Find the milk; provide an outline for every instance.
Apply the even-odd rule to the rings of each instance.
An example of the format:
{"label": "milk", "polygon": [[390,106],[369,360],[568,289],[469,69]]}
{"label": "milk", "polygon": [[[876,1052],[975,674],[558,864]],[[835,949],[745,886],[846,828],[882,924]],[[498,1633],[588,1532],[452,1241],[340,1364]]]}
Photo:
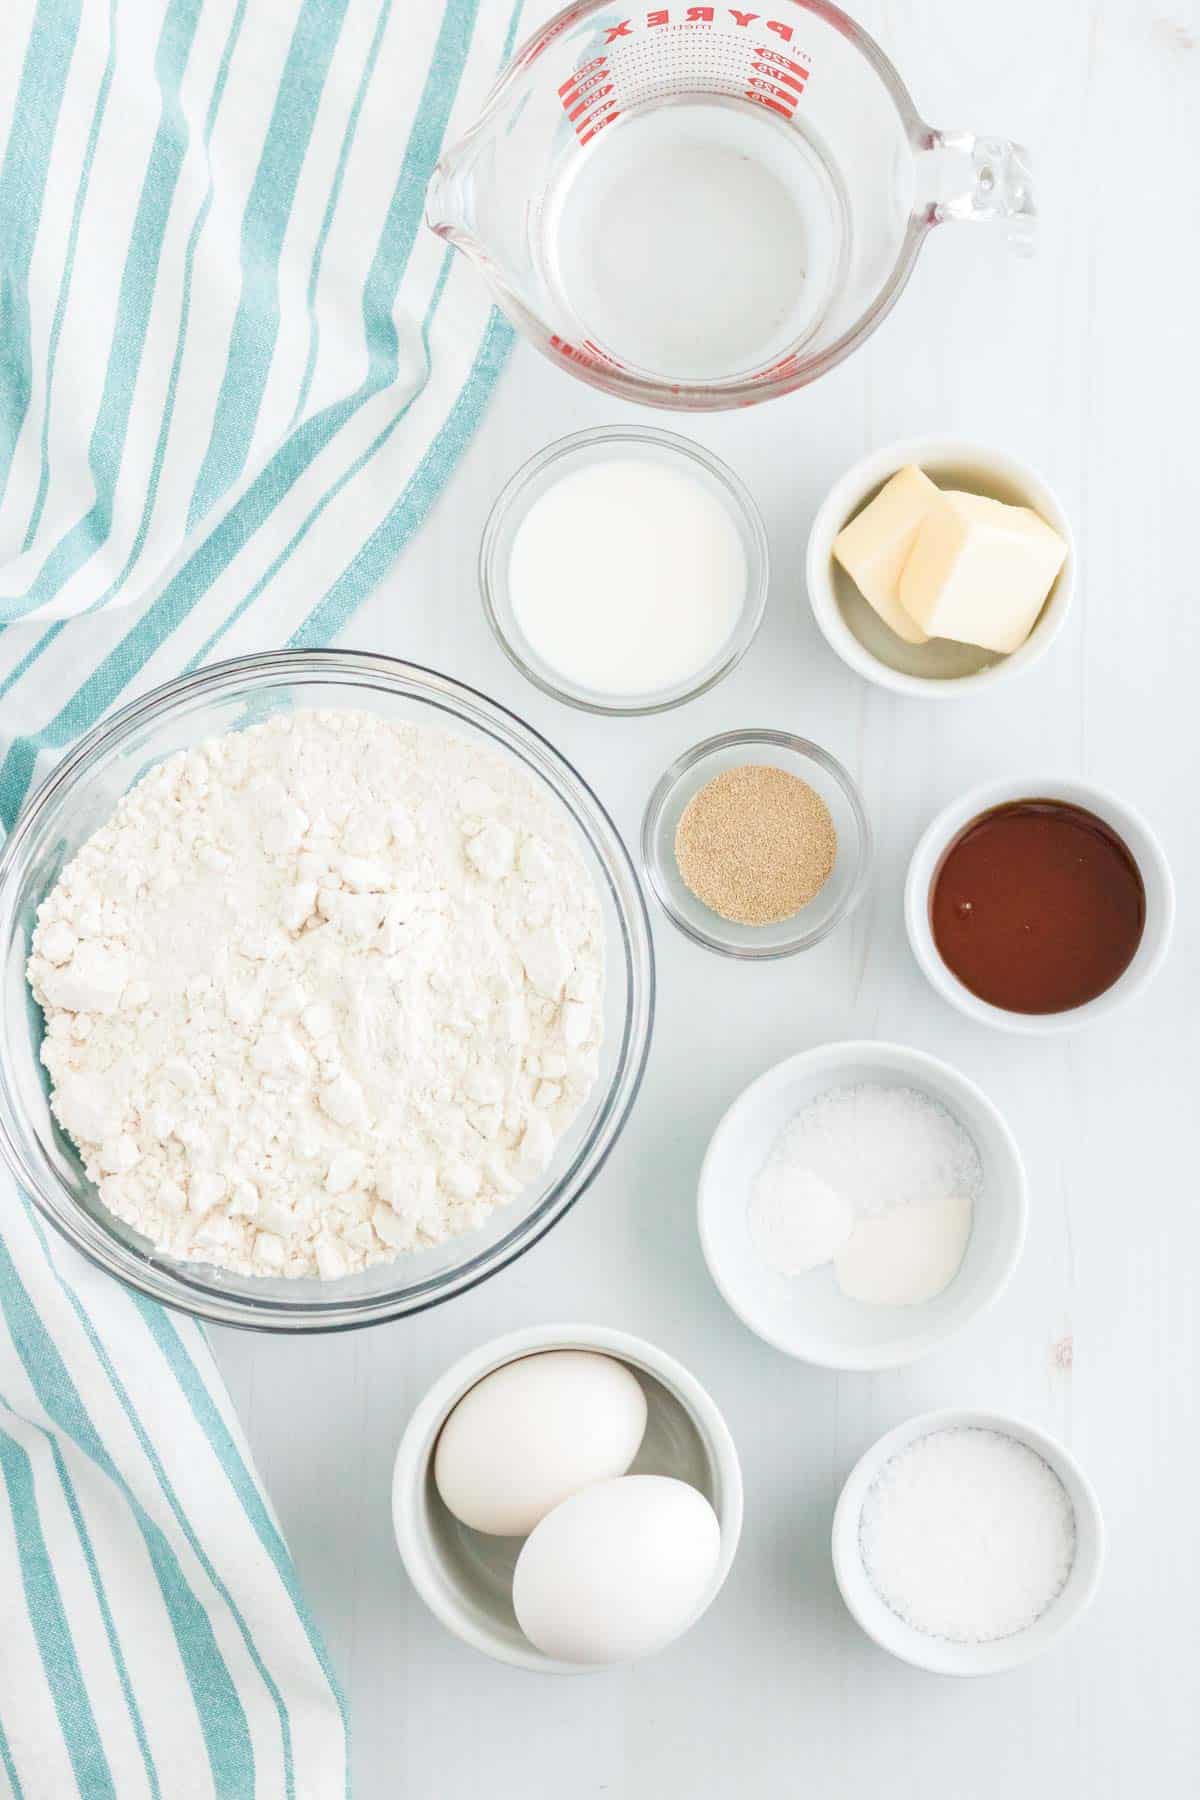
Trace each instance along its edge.
{"label": "milk", "polygon": [[739,623],[748,588],[748,562],[741,532],[730,507],[697,476],[642,456],[611,456],[566,472],[535,499],[514,535],[506,577],[514,619],[530,653],[556,676],[592,694],[624,699],[666,691],[697,678],[717,663]]}
{"label": "milk", "polygon": [[644,106],[622,117],[572,160],[542,210],[539,254],[548,283],[577,324],[577,339],[630,367],[678,382],[729,378],[769,366],[795,349],[817,328],[833,294],[846,242],[844,207],[827,164],[814,143],[767,111],[731,99],[710,96]]}

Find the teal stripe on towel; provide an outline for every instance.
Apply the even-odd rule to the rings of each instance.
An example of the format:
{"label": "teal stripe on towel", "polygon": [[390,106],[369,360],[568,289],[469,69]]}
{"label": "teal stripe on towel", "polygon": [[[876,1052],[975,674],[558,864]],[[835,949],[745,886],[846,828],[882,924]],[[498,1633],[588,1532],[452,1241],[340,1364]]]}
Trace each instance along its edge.
{"label": "teal stripe on towel", "polygon": [[0,179],[0,400],[0,500],[6,491],[13,455],[29,405],[32,387],[32,370],[28,278],[64,90],[80,24],[81,0],[40,0],[31,27]]}
{"label": "teal stripe on towel", "polygon": [[[0,701],[17,684],[27,670],[44,653],[67,622],[59,620],[53,623],[22,657],[0,685]],[[0,624],[0,635],[10,627]]]}
{"label": "teal stripe on towel", "polygon": [[142,187],[125,260],[103,392],[91,437],[88,460],[96,495],[92,508],[59,540],[23,599],[10,601],[10,616],[21,616],[50,600],[109,535],[136,380],[140,368],[164,237],[187,142],[187,123],[180,101],[180,88],[201,11],[201,0],[171,0],[156,52],[155,69],[161,95],[159,123]]}
{"label": "teal stripe on towel", "polygon": [[[50,1418],[117,1487],[129,1507],[145,1543],[182,1660],[206,1746],[215,1792],[225,1800],[255,1800],[254,1756],[244,1709],[216,1640],[208,1614],[189,1585],[168,1538],[148,1512],[108,1452],[81,1400],[64,1362],[26,1290],[3,1238],[0,1234],[0,1303],[14,1344],[39,1403]],[[72,1299],[72,1289],[59,1277],[59,1284]]]}
{"label": "teal stripe on towel", "polygon": [[321,1636],[296,1577],[291,1556],[235,1440],[167,1310],[131,1290],[130,1297],[154,1339],[242,1505],[255,1532],[274,1565],[290,1597],[319,1664],[336,1699],[348,1737],[349,1721],[340,1687]]}
{"label": "teal stripe on towel", "polygon": [[398,344],[392,309],[421,219],[425,189],[438,155],[473,30],[479,0],[449,0],[385,228],[364,290],[364,318],[370,349],[370,372],[355,394],[320,411],[298,428],[166,585],[146,613],[39,732],[14,740],[0,768],[0,824],[10,828],[29,788],[40,749],[60,746],[92,726],[208,591],[218,577],[272,513],[312,462],[368,399],[394,381],[398,363]]}
{"label": "teal stripe on towel", "polygon": [[48,1266],[81,1326],[118,1399],[167,1502],[195,1557],[228,1609],[258,1675],[271,1698],[279,1724],[287,1800],[295,1800],[295,1770],[291,1756],[291,1723],[286,1702],[266,1664],[240,1608],[214,1566],[183,1506],[138,1410],[114,1365],[90,1314],[71,1283],[64,1281],[52,1256],[41,1223],[28,1200],[24,1206]]}
{"label": "teal stripe on towel", "polygon": [[210,150],[212,135],[225,92],[232,60],[245,18],[248,0],[238,0],[223,51],[205,118],[203,137],[208,175],[205,194],[194,221],[185,250],[179,324],[161,420],[138,528],[122,569],[89,611],[105,604],[119,592],[144,546],[154,509],[174,413],[190,321],[195,261],[198,245],[211,210],[215,189]]}
{"label": "teal stripe on towel", "polygon": [[[253,604],[303,540],[328,505],[377,453],[401,422],[420,392],[419,387],[337,482],[321,497],[281,552],[247,594],[187,662],[187,672],[203,663],[225,634]],[[433,460],[441,481],[447,480],[462,450],[476,428],[483,409],[516,338],[494,307],[489,317],[487,332],[466,385],[470,397],[465,403],[460,393],[455,409],[465,405],[470,421],[461,440],[452,436],[445,443],[457,443],[457,448],[445,449]],[[427,364],[430,356],[430,334],[454,261],[454,251],[447,248],[422,326],[422,342]],[[509,59],[525,0],[514,0],[501,56],[501,67]],[[425,515],[435,495],[430,494],[419,515],[410,514],[407,532],[380,567],[376,581]],[[343,598],[342,624],[370,591],[370,586],[361,586],[355,601]]]}
{"label": "teal stripe on towel", "polygon": [[22,549],[28,550],[36,534],[48,492],[50,475],[49,436],[58,347],[71,287],[82,218],[98,141],[113,80],[116,57],[117,0],[109,0],[109,50],[94,108],[75,197],[64,262],[48,343],[41,441],[39,483]]}
{"label": "teal stripe on towel", "polygon": [[118,1678],[142,1759],[150,1792],[158,1800],[161,1790],[143,1719],[134,1692],[92,1542],[62,1450],[52,1433],[37,1424],[36,1429],[45,1432],[70,1514],[74,1523],[102,1618]]}
{"label": "teal stripe on towel", "polygon": [[[48,1445],[80,1545],[101,1615],[118,1679],[130,1716],[131,1725],[140,1750],[151,1795],[159,1800],[161,1789],[140,1710],[135,1697],[106,1591],[84,1515],[58,1439],[54,1431],[35,1420],[24,1419],[23,1424],[40,1434]],[[15,1419],[21,1419],[21,1414],[0,1394],[0,1406]]]}
{"label": "teal stripe on towel", "polygon": [[[327,508],[385,444],[408,413],[424,387],[424,382],[407,399],[366,448],[321,497],[311,509],[282,550],[233,609],[193,655],[185,666],[186,673],[206,661],[217,644],[257,600],[283,566],[292,556]],[[427,380],[429,356],[429,335],[448,280],[455,253],[447,246],[422,327],[422,341],[426,359]]]}
{"label": "teal stripe on towel", "polygon": [[43,1226],[29,1202],[25,1202],[30,1223],[39,1241],[47,1265],[85,1333],[95,1355],[131,1425],[163,1495],[201,1568],[225,1604],[239,1631],[251,1661],[272,1700],[279,1721],[287,1800],[295,1800],[294,1771],[290,1721],[285,1700],[259,1651],[255,1639],[229,1588],[219,1575],[177,1495],[156,1448],[105,1347],[89,1313],[73,1286],[62,1277],[48,1247]]}
{"label": "teal stripe on towel", "polygon": [[24,1800],[23,1791],[2,1721],[0,1721],[0,1759],[10,1784],[14,1800]]}
{"label": "teal stripe on towel", "polygon": [[79,1665],[72,1634],[43,1533],[35,1489],[32,1461],[23,1446],[0,1426],[0,1468],[9,1493],[17,1552],[29,1617],[80,1795],[89,1800],[116,1800],[116,1790]]}
{"label": "teal stripe on towel", "polygon": [[305,411],[319,350],[320,324],[316,306],[316,294],[326,245],[341,194],[346,168],[357,132],[362,109],[372,80],[384,34],[391,12],[391,0],[383,0],[351,110],[348,118],[314,252],[306,296],[306,306],[309,319],[309,346],[297,401],[288,428],[290,434]]}
{"label": "teal stripe on towel", "polygon": [[190,531],[241,474],[246,461],[274,353],[279,327],[279,259],[303,161],[310,141],[319,102],[345,16],[346,0],[304,0],[291,40],[264,145],[243,218],[241,244],[242,288],[231,334],[224,377],[218,396],[210,438],[191,500],[187,524]]}
{"label": "teal stripe on towel", "polygon": [[290,647],[318,646],[330,642],[377,583],[424,518],[477,427],[487,399],[512,348],[515,332],[503,315],[493,308],[471,371],[435,441],[410,478],[395,505],[290,640]]}
{"label": "teal stripe on towel", "polygon": [[506,33],[501,53],[501,68],[510,59],[524,6],[524,0],[515,0]]}
{"label": "teal stripe on towel", "polygon": [[[184,254],[180,321],[159,431],[137,532],[120,573],[83,616],[105,605],[120,590],[143,548],[149,530],[173,419],[190,319],[195,258],[198,244],[212,206],[215,188],[210,153],[211,138],[224,93],[235,48],[243,26],[248,0],[238,0],[207,110],[203,135],[208,171],[207,189],[192,227]],[[44,653],[71,621],[62,619],[53,621],[0,685],[0,700],[19,681],[33,663]]]}

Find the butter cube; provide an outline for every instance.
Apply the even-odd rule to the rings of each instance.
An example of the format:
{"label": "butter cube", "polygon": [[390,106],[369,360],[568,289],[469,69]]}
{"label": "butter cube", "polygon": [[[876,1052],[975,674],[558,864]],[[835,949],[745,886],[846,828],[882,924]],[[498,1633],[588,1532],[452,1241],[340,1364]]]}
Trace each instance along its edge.
{"label": "butter cube", "polygon": [[925,516],[939,496],[939,489],[916,465],[908,465],[893,476],[867,506],[840,531],[832,546],[834,558],[849,574],[864,597],[888,627],[907,643],[926,643],[929,634],[907,614],[899,599],[900,576]]}
{"label": "butter cube", "polygon": [[929,635],[965,642],[1007,655],[1028,637],[1067,554],[1065,541],[1032,510],[967,493],[944,490],[926,513],[900,576],[899,603]]}

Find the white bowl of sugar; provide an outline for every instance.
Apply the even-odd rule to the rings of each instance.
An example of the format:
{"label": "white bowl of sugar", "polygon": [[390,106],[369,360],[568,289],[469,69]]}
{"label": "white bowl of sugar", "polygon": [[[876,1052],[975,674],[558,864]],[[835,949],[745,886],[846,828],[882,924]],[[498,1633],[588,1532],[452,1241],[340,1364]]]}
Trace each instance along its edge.
{"label": "white bowl of sugar", "polygon": [[747,1088],[724,1115],[708,1147],[699,1182],[698,1226],[703,1251],[716,1286],[748,1328],[783,1352],[822,1367],[868,1372],[907,1364],[943,1344],[993,1303],[1006,1286],[1022,1250],[1027,1220],[1026,1178],[1014,1137],[992,1102],[967,1078],[932,1056],[901,1045],[854,1040],[817,1047],[777,1064]]}
{"label": "white bowl of sugar", "polygon": [[1104,1526],[1097,1497],[1084,1472],[1063,1445],[1028,1423],[999,1414],[949,1409],[912,1418],[879,1439],[856,1464],[842,1490],[833,1521],[832,1550],[836,1579],[847,1608],[865,1633],[890,1654],[928,1672],[960,1676],[998,1673],[1027,1663],[1051,1645],[1085,1611],[1096,1591],[1104,1560]]}

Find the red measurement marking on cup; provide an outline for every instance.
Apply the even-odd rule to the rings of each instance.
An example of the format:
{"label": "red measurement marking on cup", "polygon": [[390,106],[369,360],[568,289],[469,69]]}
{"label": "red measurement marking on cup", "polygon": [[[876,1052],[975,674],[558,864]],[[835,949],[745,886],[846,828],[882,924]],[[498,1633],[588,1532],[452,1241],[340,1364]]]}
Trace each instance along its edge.
{"label": "red measurement marking on cup", "polygon": [[574,21],[573,15],[569,14],[555,21],[551,21],[541,35],[530,45],[521,61],[526,67],[537,60],[544,52]]}
{"label": "red measurement marking on cup", "polygon": [[[614,102],[611,110],[601,116],[593,117],[577,126],[578,141],[582,147],[589,142],[602,130],[615,121],[621,110]],[[583,123],[587,128],[583,130]]]}
{"label": "red measurement marking on cup", "polygon": [[784,118],[790,120],[793,115],[793,109],[776,100],[754,91],[748,88],[743,97],[752,103],[773,111]]}
{"label": "red measurement marking on cup", "polygon": [[559,86],[558,92],[563,104],[567,105],[570,99],[603,79],[608,74],[607,59],[603,56],[599,56],[581,65]]}
{"label": "red measurement marking on cup", "polygon": [[[656,8],[605,27],[605,49],[579,66],[558,88],[561,105],[582,147],[622,114],[622,103],[654,97],[662,91],[671,71],[648,79],[636,60],[643,52],[628,49],[627,42],[643,32],[657,37],[664,27],[682,28],[690,37],[697,26],[706,28],[701,35],[721,44],[726,67],[710,80],[718,91],[732,92],[789,120],[810,76],[803,51],[795,48],[793,25],[751,11],[710,5],[692,5]],[[769,32],[790,54],[755,39]],[[614,45],[615,70],[610,63],[606,47]]]}
{"label": "red measurement marking on cup", "polygon": [[775,112],[789,121],[806,84],[808,72],[803,66],[779,55],[767,46],[758,45],[755,50],[744,98]]}
{"label": "red measurement marking on cup", "polygon": [[549,342],[552,349],[566,360],[588,367],[607,367],[620,370],[626,366],[590,340],[584,339],[582,345],[578,347],[562,339],[555,334],[551,334]]}
{"label": "red measurement marking on cup", "polygon": [[760,371],[751,378],[756,383],[763,383],[776,380],[793,372],[799,365],[801,359],[799,353],[793,351],[788,353],[774,364]]}
{"label": "red measurement marking on cup", "polygon": [[643,14],[626,18],[605,28],[605,45],[610,46],[645,30],[654,30],[671,25],[696,24],[719,24],[719,28],[729,33],[731,23],[735,30],[747,30],[755,24],[787,44],[794,39],[794,27],[782,20],[765,18],[760,13],[727,6],[688,5],[673,7],[656,7]]}
{"label": "red measurement marking on cup", "polygon": [[568,118],[574,125],[582,120],[589,121],[601,103],[613,94],[613,86],[611,82],[603,85],[580,98],[577,103],[567,113]]}
{"label": "red measurement marking on cup", "polygon": [[580,66],[558,89],[560,101],[582,147],[619,114],[620,108],[614,96],[614,86],[606,57],[601,55]]}
{"label": "red measurement marking on cup", "polygon": [[748,84],[749,92],[747,97],[760,99],[765,103],[769,104],[773,101],[779,104],[779,109],[790,116],[796,102],[796,96],[768,81],[761,78],[752,78]]}
{"label": "red measurement marking on cup", "polygon": [[809,67],[794,61],[772,48],[760,45],[755,48],[755,53],[760,59],[781,69],[789,71],[803,83],[811,72]]}
{"label": "red measurement marking on cup", "polygon": [[605,351],[590,339],[583,340],[585,349],[596,359],[614,368],[621,369],[626,367],[621,361]]}
{"label": "red measurement marking on cup", "polygon": [[751,67],[755,73],[793,90],[798,94],[803,91],[806,79],[806,71],[800,71],[798,75],[787,73],[788,68],[796,69],[798,65],[790,64],[783,66],[787,59],[779,58],[773,60],[765,59],[752,62]]}

